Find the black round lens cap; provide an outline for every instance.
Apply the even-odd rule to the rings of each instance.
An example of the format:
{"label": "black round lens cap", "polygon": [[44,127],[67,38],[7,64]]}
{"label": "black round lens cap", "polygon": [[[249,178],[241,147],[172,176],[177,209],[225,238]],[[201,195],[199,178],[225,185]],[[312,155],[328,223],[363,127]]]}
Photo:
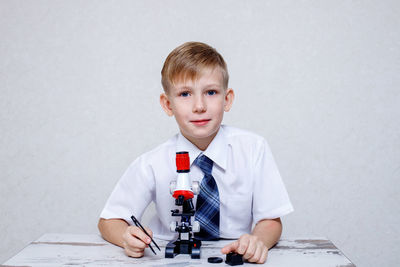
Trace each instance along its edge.
{"label": "black round lens cap", "polygon": [[223,261],[224,260],[220,257],[209,257],[208,260],[209,263],[222,263]]}

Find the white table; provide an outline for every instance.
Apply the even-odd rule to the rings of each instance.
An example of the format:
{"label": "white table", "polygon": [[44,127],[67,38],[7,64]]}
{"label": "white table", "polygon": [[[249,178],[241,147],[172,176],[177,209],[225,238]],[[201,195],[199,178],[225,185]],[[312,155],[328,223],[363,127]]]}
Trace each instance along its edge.
{"label": "white table", "polygon": [[[214,242],[202,242],[201,259],[191,259],[189,255],[179,255],[172,259],[168,259],[164,258],[166,241],[156,240],[162,251],[160,252],[154,247],[158,255],[153,254],[150,249],[146,249],[144,257],[138,259],[127,257],[124,253],[122,249],[103,240],[99,235],[93,234],[78,235],[74,234],[45,234],[37,240],[33,242],[16,255],[0,266],[69,266],[73,265],[78,266],[127,266],[137,264],[141,266],[156,266],[171,267],[194,266],[229,266],[223,262],[220,264],[211,264],[207,262],[207,258],[211,256],[217,256],[221,257],[225,260],[225,255],[220,254],[220,249],[226,244],[233,241],[225,240]],[[263,265],[276,267],[283,266],[306,266],[310,267],[314,266],[318,267],[331,266],[356,266],[330,241],[323,238],[306,238],[298,239],[295,238],[291,239],[283,239],[272,249],[269,252],[268,261]],[[248,266],[262,266],[244,262]]]}

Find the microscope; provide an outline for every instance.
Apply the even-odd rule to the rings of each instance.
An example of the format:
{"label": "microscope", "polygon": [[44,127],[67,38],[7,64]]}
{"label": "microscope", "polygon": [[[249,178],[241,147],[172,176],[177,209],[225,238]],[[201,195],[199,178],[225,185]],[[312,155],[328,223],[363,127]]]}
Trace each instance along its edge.
{"label": "microscope", "polygon": [[181,217],[180,224],[177,220],[170,223],[170,230],[179,234],[178,238],[169,242],[166,247],[165,254],[165,258],[173,258],[179,254],[190,254],[192,259],[199,259],[200,255],[201,241],[194,237],[194,233],[199,232],[200,230],[200,224],[197,220],[192,222],[191,218],[195,213],[195,209],[192,201],[193,197],[199,193],[200,189],[199,182],[193,182],[192,184],[189,176],[190,168],[189,152],[176,152],[177,179],[170,182],[170,192],[175,200],[175,205],[181,208],[172,210],[172,216]]}

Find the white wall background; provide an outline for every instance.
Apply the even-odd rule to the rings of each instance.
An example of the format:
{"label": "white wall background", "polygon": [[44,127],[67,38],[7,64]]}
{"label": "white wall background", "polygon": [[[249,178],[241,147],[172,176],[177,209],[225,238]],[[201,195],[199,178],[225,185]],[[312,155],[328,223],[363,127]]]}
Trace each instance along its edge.
{"label": "white wall background", "polygon": [[132,160],[167,139],[178,130],[174,120],[164,115],[158,103],[158,96],[161,91],[160,72],[164,59],[172,49],[184,42],[193,40],[206,42],[218,49],[227,61],[231,77],[230,86],[236,89],[236,98],[232,111],[225,116],[225,123],[251,130],[268,138],[296,211],[283,219],[285,236],[327,236],[358,266],[395,266],[399,264],[399,245],[400,107],[400,1],[109,1],[22,1],[0,0],[0,103],[0,262],[4,262],[30,242],[47,232],[84,233],[97,233],[98,215],[115,184]]}

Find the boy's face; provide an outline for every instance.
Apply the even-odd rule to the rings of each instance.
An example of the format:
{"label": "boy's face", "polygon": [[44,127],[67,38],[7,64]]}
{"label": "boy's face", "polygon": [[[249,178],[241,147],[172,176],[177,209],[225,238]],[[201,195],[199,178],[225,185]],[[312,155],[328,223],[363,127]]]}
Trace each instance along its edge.
{"label": "boy's face", "polygon": [[232,89],[224,89],[222,73],[218,67],[214,69],[205,69],[197,80],[180,81],[175,83],[167,94],[161,94],[160,98],[160,102],[166,113],[170,116],[174,116],[183,135],[200,149],[205,150],[217,133],[222,122],[224,111],[229,111],[234,98],[234,93]]}

